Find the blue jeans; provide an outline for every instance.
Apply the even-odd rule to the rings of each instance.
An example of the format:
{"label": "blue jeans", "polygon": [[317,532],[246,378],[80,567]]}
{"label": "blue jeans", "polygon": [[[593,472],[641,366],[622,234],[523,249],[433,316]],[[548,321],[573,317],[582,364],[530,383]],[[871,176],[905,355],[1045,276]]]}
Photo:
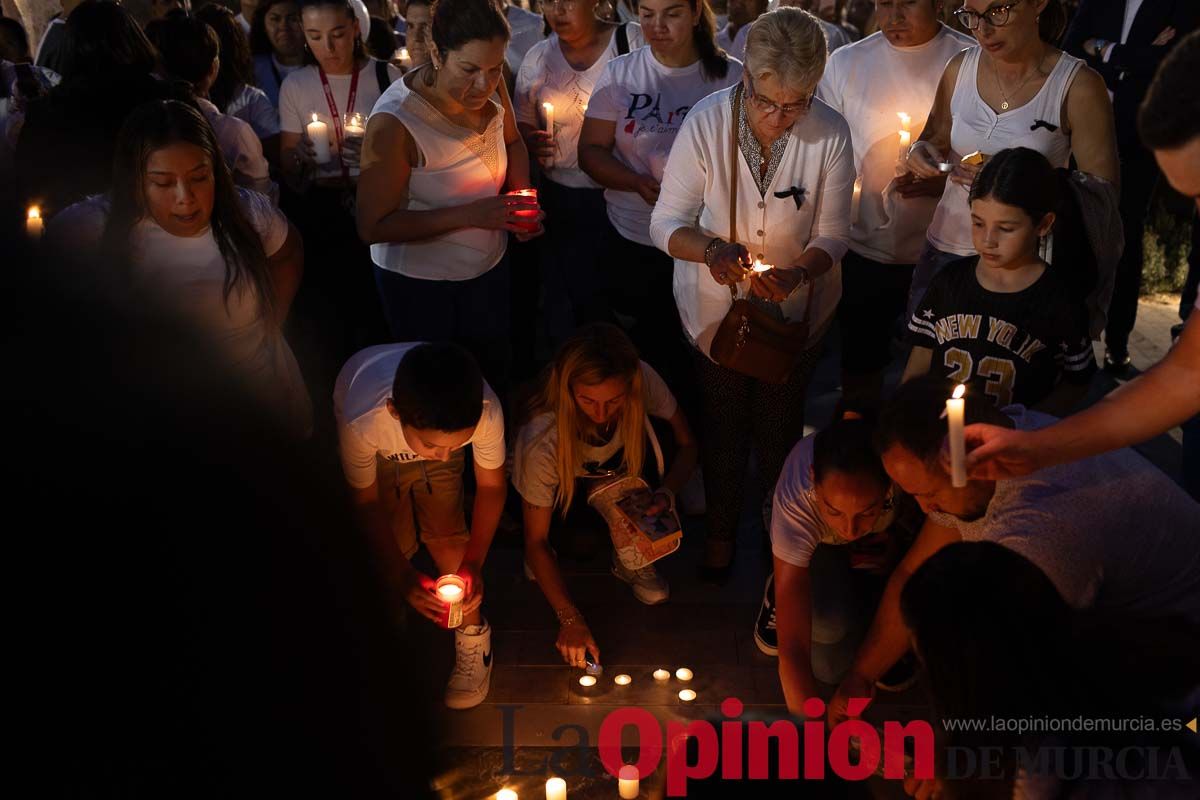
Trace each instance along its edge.
{"label": "blue jeans", "polygon": [[958,255],[941,251],[927,241],[923,247],[915,266],[909,291],[905,324],[917,312],[917,308],[935,276],[949,263],[963,257]]}
{"label": "blue jeans", "polygon": [[887,578],[850,568],[849,547],[822,544],[817,546],[809,566],[812,610],[812,645],[811,664],[814,678],[828,684],[837,685],[852,666],[858,648],[867,633]]}

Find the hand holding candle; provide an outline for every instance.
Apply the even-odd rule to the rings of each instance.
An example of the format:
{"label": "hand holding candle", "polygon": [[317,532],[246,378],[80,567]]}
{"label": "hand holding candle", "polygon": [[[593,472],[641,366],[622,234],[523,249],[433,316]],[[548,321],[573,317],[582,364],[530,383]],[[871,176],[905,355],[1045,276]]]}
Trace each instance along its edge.
{"label": "hand holding candle", "polygon": [[465,580],[456,575],[445,575],[438,579],[436,585],[436,593],[441,601],[446,605],[446,618],[445,627],[452,629],[462,626],[463,621],[463,602],[466,592]]}
{"label": "hand holding candle", "polygon": [[946,415],[948,422],[948,434],[951,459],[951,469],[952,487],[961,488],[967,486],[967,479],[965,461],[965,446],[964,427],[965,401],[964,397],[966,388],[963,384],[959,384],[954,390],[952,397],[946,401]]}

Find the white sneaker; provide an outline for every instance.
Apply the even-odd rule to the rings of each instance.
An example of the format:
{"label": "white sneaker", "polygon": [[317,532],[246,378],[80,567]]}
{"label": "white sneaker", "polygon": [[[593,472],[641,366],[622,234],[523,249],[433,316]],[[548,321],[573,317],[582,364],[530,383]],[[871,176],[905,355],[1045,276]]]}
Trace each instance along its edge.
{"label": "white sneaker", "polygon": [[485,621],[481,626],[465,626],[455,631],[456,663],[447,685],[444,698],[446,706],[452,709],[467,709],[478,705],[485,699],[489,691],[492,662],[491,628]]}
{"label": "white sneaker", "polygon": [[656,605],[666,602],[669,597],[669,587],[667,581],[659,575],[652,564],[637,570],[629,570],[621,564],[614,550],[612,560],[612,574],[622,581],[630,585],[634,595],[640,602],[649,605]]}

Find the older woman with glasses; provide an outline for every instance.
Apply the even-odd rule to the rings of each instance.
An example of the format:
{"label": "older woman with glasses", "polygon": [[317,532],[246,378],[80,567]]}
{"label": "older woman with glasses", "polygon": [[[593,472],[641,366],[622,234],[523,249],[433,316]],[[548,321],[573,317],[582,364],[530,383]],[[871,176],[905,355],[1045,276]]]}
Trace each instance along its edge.
{"label": "older woman with glasses", "polygon": [[975,254],[968,198],[969,189],[987,157],[1007,148],[1028,147],[1041,153],[1057,168],[1066,167],[1073,156],[1078,170],[1116,184],[1120,180],[1112,108],[1103,79],[1081,61],[1054,47],[1066,23],[1062,0],[965,0],[955,16],[980,44],[959,54],[946,65],[925,127],[908,155],[907,168],[920,179],[951,171],[927,236],[927,242],[916,264],[909,296],[908,315],[911,319],[933,277],[951,260]]}
{"label": "older woman with glasses", "polygon": [[[784,7],[759,18],[748,33],[743,81],[698,102],[689,113],[671,151],[651,221],[654,244],[675,258],[673,292],[696,365],[703,421],[702,456],[709,528],[702,576],[720,582],[729,575],[750,447],[755,447],[759,487],[768,499],[791,447],[802,437],[807,383],[840,296],[840,259],[846,253],[854,172],[850,132],[844,119],[813,95],[826,63],[826,41],[817,18],[799,9]],[[808,339],[785,383],[772,384],[719,364],[712,353],[714,335],[731,306],[734,291],[744,294],[776,320],[808,323]],[[759,262],[774,268],[756,272]]]}

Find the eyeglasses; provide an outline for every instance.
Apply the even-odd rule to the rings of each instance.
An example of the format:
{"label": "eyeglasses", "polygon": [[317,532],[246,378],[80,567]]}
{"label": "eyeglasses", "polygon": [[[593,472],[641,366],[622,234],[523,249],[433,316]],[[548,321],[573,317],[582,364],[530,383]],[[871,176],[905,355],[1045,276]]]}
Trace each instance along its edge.
{"label": "eyeglasses", "polygon": [[580,0],[543,0],[542,5],[543,8],[551,8],[556,11],[564,11],[568,13],[573,13],[579,6]]}
{"label": "eyeglasses", "polygon": [[812,98],[811,94],[799,102],[794,103],[780,104],[757,95],[753,83],[753,79],[747,76],[748,90],[748,97],[758,110],[767,115],[777,112],[786,117],[794,116],[807,111],[811,107]]}
{"label": "eyeglasses", "polygon": [[1011,21],[1011,10],[1022,1],[1014,0],[1014,2],[988,8],[983,14],[977,13],[963,7],[954,12],[954,16],[963,27],[972,31],[977,30],[985,19],[991,27],[1003,27]]}

